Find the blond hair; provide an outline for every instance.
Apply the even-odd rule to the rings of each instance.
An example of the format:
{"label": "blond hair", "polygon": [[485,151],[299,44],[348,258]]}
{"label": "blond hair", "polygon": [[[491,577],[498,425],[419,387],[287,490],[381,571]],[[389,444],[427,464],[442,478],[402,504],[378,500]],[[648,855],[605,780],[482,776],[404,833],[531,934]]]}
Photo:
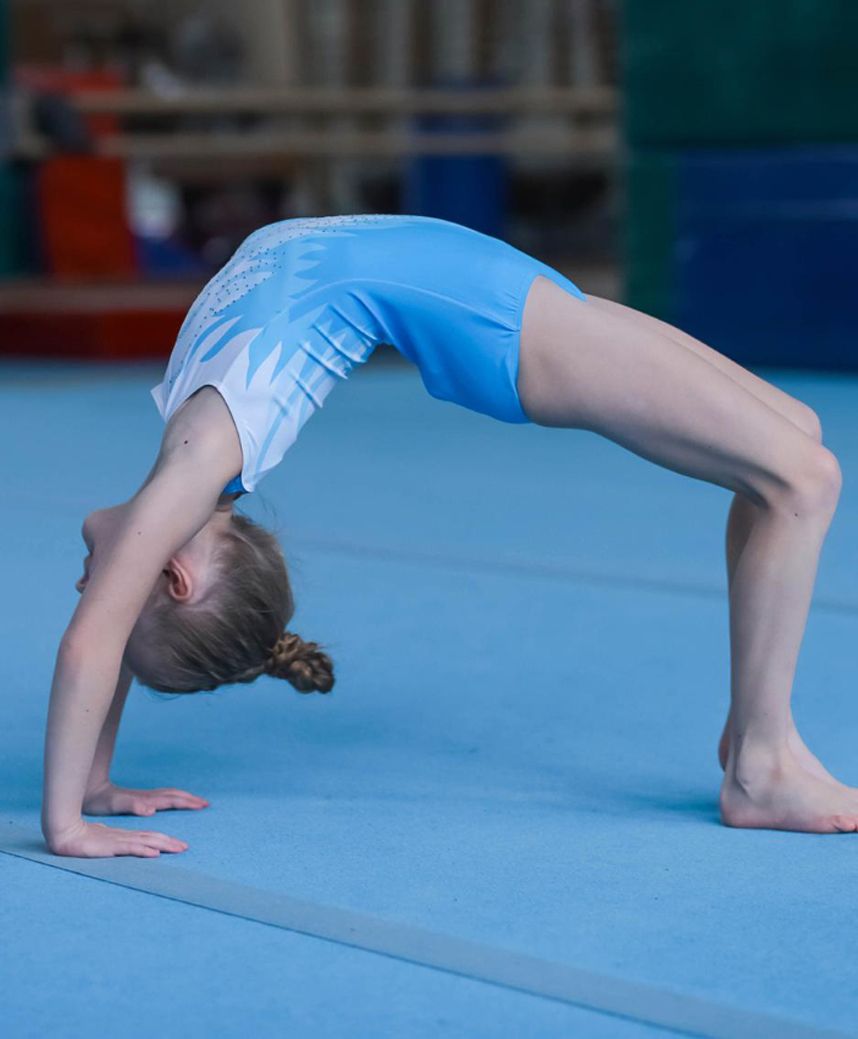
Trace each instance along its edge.
{"label": "blond hair", "polygon": [[230,526],[221,536],[212,565],[218,570],[208,592],[195,603],[181,603],[168,596],[153,594],[136,627],[127,652],[129,666],[141,684],[158,692],[194,692],[214,689],[223,684],[251,682],[263,674],[287,680],[300,692],[329,692],[334,683],[332,660],[314,643],[284,629],[294,613],[294,602],[286,564],[277,537],[241,513],[234,512]]}

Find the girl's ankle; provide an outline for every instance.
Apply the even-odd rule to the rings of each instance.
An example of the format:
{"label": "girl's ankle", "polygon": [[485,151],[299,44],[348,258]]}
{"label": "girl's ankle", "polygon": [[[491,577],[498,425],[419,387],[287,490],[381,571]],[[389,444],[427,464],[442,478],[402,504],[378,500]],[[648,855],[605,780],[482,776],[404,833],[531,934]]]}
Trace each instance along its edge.
{"label": "girl's ankle", "polygon": [[788,745],[787,734],[775,739],[769,737],[765,738],[753,737],[746,733],[744,739],[734,741],[731,745],[725,774],[742,788],[758,787],[776,782],[797,767],[795,757]]}

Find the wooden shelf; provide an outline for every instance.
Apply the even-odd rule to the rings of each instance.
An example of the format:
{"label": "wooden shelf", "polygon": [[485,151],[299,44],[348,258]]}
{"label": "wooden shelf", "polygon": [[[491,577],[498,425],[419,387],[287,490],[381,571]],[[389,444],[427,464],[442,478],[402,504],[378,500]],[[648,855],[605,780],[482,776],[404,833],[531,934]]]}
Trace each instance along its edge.
{"label": "wooden shelf", "polygon": [[30,313],[56,314],[61,313],[91,314],[105,311],[186,310],[200,290],[206,279],[163,282],[158,281],[86,282],[59,281],[37,278],[0,281],[0,315]]}
{"label": "wooden shelf", "polygon": [[617,90],[606,86],[551,88],[479,88],[472,90],[365,88],[272,88],[192,89],[173,95],[159,95],[140,89],[81,92],[72,100],[82,112],[131,116],[175,115],[275,114],[356,115],[373,113],[387,116],[418,113],[479,114],[561,114],[613,116],[617,106]]}
{"label": "wooden shelf", "polygon": [[[604,160],[613,158],[617,149],[616,133],[612,127],[588,130],[570,128],[543,132],[518,131],[451,134],[404,133],[395,131],[320,130],[285,133],[256,131],[240,132],[208,131],[157,133],[124,133],[97,139],[92,154],[129,159],[184,159],[195,161],[246,159],[254,157],[398,157],[428,155],[518,155],[532,153]],[[40,136],[28,134],[20,137],[14,149],[15,157],[33,159],[49,157],[54,151]]]}

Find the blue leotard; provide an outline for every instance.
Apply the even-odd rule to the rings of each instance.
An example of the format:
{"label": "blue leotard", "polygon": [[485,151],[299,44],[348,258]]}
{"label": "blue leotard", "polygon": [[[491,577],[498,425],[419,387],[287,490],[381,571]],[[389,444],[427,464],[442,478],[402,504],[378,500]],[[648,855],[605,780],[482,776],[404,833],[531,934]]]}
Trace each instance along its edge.
{"label": "blue leotard", "polygon": [[161,383],[150,391],[165,421],[202,385],[217,387],[233,416],[243,451],[242,472],[226,486],[225,493],[250,493],[264,474],[277,465],[307,419],[322,404],[327,393],[381,343],[391,344],[417,366],[430,395],[509,422],[527,422],[516,389],[520,326],[527,290],[540,273],[579,298],[585,298],[574,284],[551,267],[497,239],[441,219],[401,214],[289,219],[251,233],[220,272],[205,286],[186,316]]}

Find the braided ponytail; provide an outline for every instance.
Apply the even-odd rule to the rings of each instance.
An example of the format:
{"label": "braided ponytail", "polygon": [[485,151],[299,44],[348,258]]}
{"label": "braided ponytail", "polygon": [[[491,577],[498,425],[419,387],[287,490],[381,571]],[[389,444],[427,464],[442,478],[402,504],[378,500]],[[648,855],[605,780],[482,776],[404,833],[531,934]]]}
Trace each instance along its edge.
{"label": "braided ponytail", "polygon": [[296,634],[285,630],[276,643],[264,665],[264,669],[267,674],[289,681],[298,691],[305,693],[316,691],[325,693],[330,691],[334,684],[333,665],[330,657],[320,650],[317,643],[310,641],[306,642]]}

